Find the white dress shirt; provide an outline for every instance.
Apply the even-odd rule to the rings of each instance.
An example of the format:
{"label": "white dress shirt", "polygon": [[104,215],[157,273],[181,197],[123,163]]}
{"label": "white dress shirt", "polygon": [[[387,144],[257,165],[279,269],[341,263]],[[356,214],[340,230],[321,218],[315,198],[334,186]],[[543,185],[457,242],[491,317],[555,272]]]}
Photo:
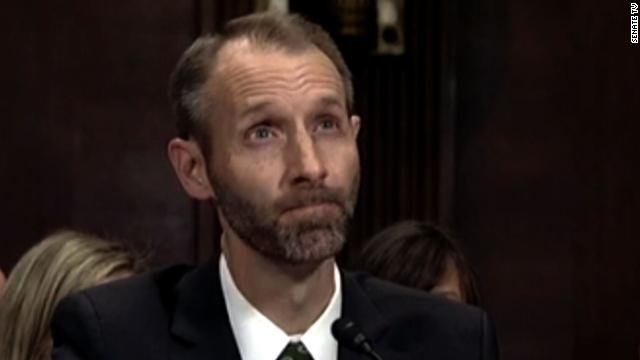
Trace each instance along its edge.
{"label": "white dress shirt", "polygon": [[328,305],[320,316],[304,333],[291,336],[287,334],[252,305],[238,289],[229,271],[225,257],[221,255],[219,264],[221,285],[232,330],[242,359],[247,360],[275,360],[290,341],[301,341],[315,360],[337,360],[338,345],[331,333],[331,324],[340,317],[342,304],[341,283],[338,267],[334,265],[334,292]]}

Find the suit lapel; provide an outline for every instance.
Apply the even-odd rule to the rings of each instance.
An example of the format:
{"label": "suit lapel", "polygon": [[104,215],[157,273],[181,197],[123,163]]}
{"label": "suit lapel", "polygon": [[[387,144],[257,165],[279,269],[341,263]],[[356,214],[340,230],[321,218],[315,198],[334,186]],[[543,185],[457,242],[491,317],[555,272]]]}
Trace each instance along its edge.
{"label": "suit lapel", "polygon": [[[176,288],[176,300],[171,329],[172,339],[170,349],[169,359],[174,360],[219,359],[230,360],[240,360],[240,354],[230,324],[221,288],[218,269],[216,261],[212,260],[203,265],[186,275]],[[342,316],[355,322],[372,342],[374,346],[389,326],[384,317],[373,303],[358,280],[358,275],[341,272],[343,297],[342,304]],[[363,356],[340,346],[338,354],[338,360],[361,360]],[[380,352],[385,350],[375,347]]]}
{"label": "suit lapel", "polygon": [[[353,321],[373,343],[376,350],[380,350],[375,345],[377,340],[383,335],[388,325],[381,313],[373,303],[357,279],[358,275],[347,273],[341,271],[343,295],[342,310],[342,317],[347,318]],[[340,345],[338,355],[338,360],[362,360],[364,356],[351,351]]]}
{"label": "suit lapel", "polygon": [[240,360],[240,356],[228,317],[220,283],[217,261],[212,260],[185,276],[176,289],[177,294],[175,310],[171,327],[173,339],[171,346],[169,358],[173,360],[202,359],[235,359]]}

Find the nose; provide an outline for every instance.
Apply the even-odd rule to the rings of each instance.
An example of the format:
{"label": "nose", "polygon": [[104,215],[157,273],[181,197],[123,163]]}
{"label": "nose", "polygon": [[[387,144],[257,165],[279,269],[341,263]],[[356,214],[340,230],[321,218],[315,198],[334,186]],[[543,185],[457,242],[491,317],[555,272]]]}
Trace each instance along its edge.
{"label": "nose", "polygon": [[318,152],[313,137],[305,131],[299,131],[289,145],[288,154],[288,179],[294,185],[307,185],[313,187],[320,185],[324,181],[328,174],[326,167],[322,158]]}

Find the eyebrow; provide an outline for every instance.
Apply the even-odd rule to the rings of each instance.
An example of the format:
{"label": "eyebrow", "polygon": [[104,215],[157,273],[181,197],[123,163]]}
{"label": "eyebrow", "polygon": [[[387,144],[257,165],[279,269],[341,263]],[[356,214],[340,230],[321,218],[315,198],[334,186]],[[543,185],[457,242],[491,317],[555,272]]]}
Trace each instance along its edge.
{"label": "eyebrow", "polygon": [[336,106],[341,107],[341,108],[345,106],[344,102],[342,101],[338,98],[334,96],[322,96],[319,101],[322,105],[327,106]]}
{"label": "eyebrow", "polygon": [[251,105],[245,109],[240,113],[240,118],[244,118],[248,115],[262,111],[266,108],[273,106],[272,102],[267,100],[263,100]]}

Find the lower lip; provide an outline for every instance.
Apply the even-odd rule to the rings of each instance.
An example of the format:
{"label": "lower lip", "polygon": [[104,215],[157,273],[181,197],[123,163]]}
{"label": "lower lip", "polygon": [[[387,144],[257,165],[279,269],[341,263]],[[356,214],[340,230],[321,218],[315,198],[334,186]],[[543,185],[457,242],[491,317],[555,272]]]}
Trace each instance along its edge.
{"label": "lower lip", "polygon": [[311,213],[329,211],[335,211],[339,208],[337,205],[329,203],[319,203],[321,204],[316,204],[305,206],[294,208],[287,211],[287,213]]}

